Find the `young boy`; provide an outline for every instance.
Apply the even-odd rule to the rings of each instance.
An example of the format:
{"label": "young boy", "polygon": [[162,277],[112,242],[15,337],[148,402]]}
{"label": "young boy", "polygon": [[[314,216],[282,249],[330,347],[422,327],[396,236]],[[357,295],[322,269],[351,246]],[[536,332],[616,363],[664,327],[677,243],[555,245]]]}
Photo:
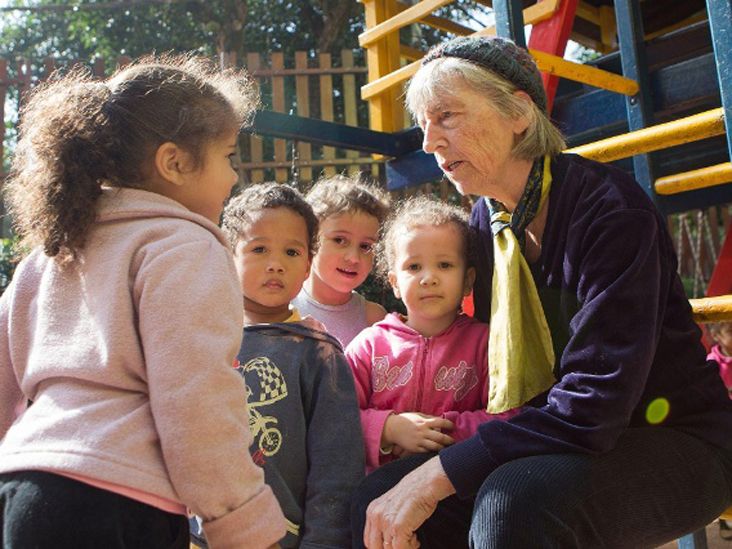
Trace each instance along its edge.
{"label": "young boy", "polygon": [[349,504],[352,492],[364,475],[364,449],[353,379],[339,344],[332,336],[302,324],[299,315],[290,305],[308,275],[317,238],[318,222],[311,208],[298,191],[284,184],[267,183],[248,187],[228,204],[224,212],[223,228],[234,249],[234,260],[243,295],[244,335],[236,366],[245,381],[253,441],[250,451],[255,462],[264,467],[266,483],[272,487],[288,521],[288,535],[280,542],[282,547],[320,548],[331,547],[350,547]]}
{"label": "young boy", "polygon": [[378,238],[380,226],[389,210],[388,195],[377,187],[342,175],[318,180],[306,196],[319,220],[319,248],[313,260],[312,270],[301,291],[293,302],[302,315],[309,315],[322,323],[330,333],[336,337],[344,347],[363,329],[384,318],[387,312],[381,305],[367,300],[354,290],[365,281],[373,266],[373,251]]}

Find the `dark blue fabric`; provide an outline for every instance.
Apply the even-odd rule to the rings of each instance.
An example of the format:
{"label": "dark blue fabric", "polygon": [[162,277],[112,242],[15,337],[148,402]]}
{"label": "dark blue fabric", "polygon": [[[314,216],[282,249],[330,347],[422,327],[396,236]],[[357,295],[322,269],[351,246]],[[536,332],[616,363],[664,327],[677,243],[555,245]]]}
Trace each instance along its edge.
{"label": "dark blue fabric", "polygon": [[[540,258],[531,267],[549,326],[556,354],[555,375],[558,381],[548,392],[533,399],[522,413],[507,421],[491,421],[481,426],[477,435],[442,451],[439,456],[447,473],[460,495],[474,495],[488,475],[501,465],[527,456],[572,453],[595,455],[612,450],[627,427],[647,427],[646,412],[652,402],[665,398],[670,410],[660,425],[682,431],[732,453],[732,406],[714,364],[706,362],[706,353],[700,342],[701,331],[692,320],[690,306],[676,271],[677,263],[666,223],[637,183],[621,170],[572,155],[561,155],[552,162],[553,181]],[[486,322],[489,316],[493,250],[488,209],[483,199],[473,208],[472,223],[481,234],[475,295],[476,316]]]}
{"label": "dark blue fabric", "polygon": [[137,501],[62,476],[40,471],[22,471],[0,475],[0,532],[3,549],[187,549],[189,545],[188,524],[184,516],[169,513]]}
{"label": "dark blue fabric", "polygon": [[[656,547],[705,526],[718,516],[732,498],[730,487],[731,462],[721,452],[696,438],[674,429],[656,428],[627,429],[620,437],[613,450],[597,456],[577,453],[539,455],[516,459],[497,468],[482,482],[476,498],[461,499],[454,496],[441,501],[435,512],[417,532],[422,548],[537,549],[633,548]],[[371,501],[398,483],[402,477],[434,455],[423,454],[387,464],[366,477],[355,494],[352,507],[353,548],[361,548],[366,509]]]}

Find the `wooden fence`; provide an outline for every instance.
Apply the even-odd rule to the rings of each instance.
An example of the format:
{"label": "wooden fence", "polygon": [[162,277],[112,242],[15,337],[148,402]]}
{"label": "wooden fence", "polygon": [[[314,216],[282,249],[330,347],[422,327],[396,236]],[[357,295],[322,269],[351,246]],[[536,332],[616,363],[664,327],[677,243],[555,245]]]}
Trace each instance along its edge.
{"label": "wooden fence", "polygon": [[[368,105],[360,99],[359,90],[366,82],[366,68],[354,62],[354,51],[344,50],[335,59],[329,54],[297,51],[293,59],[286,59],[282,53],[274,52],[267,56],[251,53],[246,56],[244,65],[259,83],[264,108],[279,112],[363,127],[369,126]],[[241,184],[272,180],[292,183],[302,190],[306,190],[314,179],[344,171],[351,173],[361,172],[378,179],[383,179],[383,161],[357,152],[299,142],[243,134],[240,144],[239,172]],[[688,212],[668,219],[679,258],[679,271],[685,279],[690,297],[702,296],[721,246],[720,236],[731,221],[728,207],[720,206],[701,212]],[[0,57],[0,114],[4,123],[0,128],[0,156],[3,160],[2,168],[8,167],[5,152],[6,137],[14,139],[14,120],[25,92],[46,78],[58,67],[68,66],[77,62],[48,59],[38,62],[21,59],[9,61]],[[443,199],[470,207],[469,199],[458,195],[445,180],[393,193],[395,199],[421,193],[431,193]],[[116,66],[130,63],[130,58],[122,56],[111,62],[97,57],[90,65],[93,74],[99,76],[108,75]],[[7,217],[3,215],[0,236],[10,235]],[[237,60],[230,55],[222,57],[222,65],[237,64]],[[4,169],[0,169],[0,182],[4,176]],[[0,202],[0,216],[5,212]]]}
{"label": "wooden fence", "polygon": [[[343,50],[335,58],[331,54],[297,51],[292,59],[286,59],[282,53],[274,52],[267,56],[256,53],[247,54],[243,64],[259,83],[264,108],[283,113],[315,118],[355,126],[368,127],[368,105],[360,99],[359,90],[366,81],[366,67],[354,63],[354,51]],[[294,142],[246,134],[240,141],[240,173],[242,183],[270,180],[308,183],[321,175],[331,175],[341,171],[352,173],[362,171],[379,178],[383,160],[354,151],[316,146],[303,142]],[[15,121],[13,117],[17,112],[26,91],[49,76],[57,68],[67,67],[80,61],[61,61],[49,58],[39,62],[20,59],[10,61],[0,58],[0,112],[4,123],[0,132],[0,157],[6,160],[3,147],[6,143],[6,126],[10,127],[9,138],[13,139]],[[128,64],[131,58],[122,56],[111,62],[99,57],[88,64],[95,76],[108,75],[116,66]],[[222,55],[222,64],[236,64],[235,57]],[[11,108],[4,108],[9,100]]]}

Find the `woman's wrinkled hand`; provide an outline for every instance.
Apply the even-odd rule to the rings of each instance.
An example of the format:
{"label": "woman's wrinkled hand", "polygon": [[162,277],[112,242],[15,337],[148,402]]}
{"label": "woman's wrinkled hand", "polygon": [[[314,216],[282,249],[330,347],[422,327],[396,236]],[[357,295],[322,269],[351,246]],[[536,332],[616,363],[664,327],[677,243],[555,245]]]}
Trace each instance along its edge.
{"label": "woman's wrinkled hand", "polygon": [[420,546],[415,532],[433,513],[439,501],[453,494],[455,490],[446,475],[438,457],[434,457],[407,475],[393,488],[377,499],[371,502],[367,510],[366,525],[364,531],[364,544],[370,549],[412,549]]}
{"label": "woman's wrinkled hand", "polygon": [[435,452],[449,445],[454,443],[454,439],[442,431],[451,431],[455,427],[452,422],[444,418],[413,412],[389,415],[385,423],[381,442],[397,446],[403,451],[405,455],[416,453]]}

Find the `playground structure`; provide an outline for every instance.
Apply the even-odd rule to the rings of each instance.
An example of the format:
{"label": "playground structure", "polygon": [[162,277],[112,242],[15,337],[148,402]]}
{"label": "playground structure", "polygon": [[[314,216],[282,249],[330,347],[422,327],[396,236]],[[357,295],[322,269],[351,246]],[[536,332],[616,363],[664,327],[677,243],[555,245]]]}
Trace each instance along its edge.
{"label": "playground structure", "polygon": [[[367,30],[359,36],[359,44],[366,49],[369,83],[361,88],[362,98],[369,101],[370,130],[263,112],[255,120],[255,130],[260,134],[385,155],[387,187],[393,191],[440,179],[442,175],[434,159],[421,150],[421,130],[406,127],[401,98],[404,83],[416,72],[424,52],[400,43],[399,30],[413,24],[428,25],[455,35],[499,35],[528,48],[542,72],[552,118],[566,135],[571,151],[603,162],[614,162],[634,174],[637,181],[665,215],[732,202],[732,53],[732,0],[653,0],[509,0],[477,1],[493,7],[496,25],[475,31],[433,13],[452,0],[422,0],[409,5],[393,0],[359,0],[364,4]],[[732,320],[732,232],[729,227],[704,298],[690,300],[698,322]],[[569,38],[606,55],[584,65],[562,59]],[[706,548],[704,530],[680,538],[679,548]],[[524,25],[533,25],[529,42],[525,40]],[[724,516],[732,520],[732,508]]]}
{"label": "playground structure", "polygon": [[[442,174],[431,156],[421,152],[421,130],[406,127],[401,98],[404,83],[416,71],[422,52],[399,43],[399,30],[410,24],[425,24],[458,35],[501,35],[527,46],[542,71],[552,110],[552,118],[566,135],[571,151],[602,161],[613,161],[630,171],[665,215],[732,202],[731,128],[724,125],[732,115],[732,1],[728,0],[653,1],[609,0],[494,0],[495,26],[476,31],[431,14],[437,9],[451,3],[447,0],[423,0],[408,7],[395,0],[363,0],[368,28],[358,39],[366,51],[369,82],[361,88],[362,97],[369,102],[370,130],[264,111],[257,115],[254,127],[259,134],[371,153],[386,157],[387,188],[397,190],[440,179]],[[708,297],[732,293],[732,238],[726,238],[706,293]],[[572,63],[561,58],[569,38],[608,54],[588,64]],[[722,298],[705,304],[705,310],[716,309],[715,319],[732,318]],[[524,43],[524,23],[533,25],[529,44]]]}

